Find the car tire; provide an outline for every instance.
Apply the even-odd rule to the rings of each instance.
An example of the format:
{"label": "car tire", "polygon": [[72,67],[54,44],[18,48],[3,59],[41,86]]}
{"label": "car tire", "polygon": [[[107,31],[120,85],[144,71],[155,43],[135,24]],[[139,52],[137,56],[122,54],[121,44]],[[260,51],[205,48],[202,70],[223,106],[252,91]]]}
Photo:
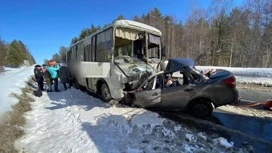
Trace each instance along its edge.
{"label": "car tire", "polygon": [[189,107],[190,111],[191,114],[196,117],[201,118],[206,118],[212,114],[213,110],[213,106],[211,102],[205,99],[197,99],[199,100],[195,100],[191,102]]}
{"label": "car tire", "polygon": [[101,86],[101,90],[100,91],[101,97],[103,101],[108,102],[111,100],[112,100],[110,91],[108,85],[105,83],[104,82]]}

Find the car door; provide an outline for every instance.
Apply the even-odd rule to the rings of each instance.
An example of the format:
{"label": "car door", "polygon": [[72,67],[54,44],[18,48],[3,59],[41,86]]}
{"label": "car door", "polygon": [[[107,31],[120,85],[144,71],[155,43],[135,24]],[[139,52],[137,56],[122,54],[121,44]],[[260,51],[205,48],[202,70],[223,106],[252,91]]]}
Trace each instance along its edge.
{"label": "car door", "polygon": [[[175,86],[169,87],[163,87],[161,93],[161,107],[163,107],[165,109],[184,109],[187,104],[193,95],[196,94],[196,86],[187,81],[182,81],[184,82],[183,84],[179,84]],[[185,76],[186,77],[188,77],[184,72],[183,75],[183,79],[186,80]]]}
{"label": "car door", "polygon": [[146,89],[143,90],[135,93],[135,100],[134,104],[141,107],[156,107],[161,101],[161,90],[159,80],[157,76],[154,77],[148,80],[145,87]]}

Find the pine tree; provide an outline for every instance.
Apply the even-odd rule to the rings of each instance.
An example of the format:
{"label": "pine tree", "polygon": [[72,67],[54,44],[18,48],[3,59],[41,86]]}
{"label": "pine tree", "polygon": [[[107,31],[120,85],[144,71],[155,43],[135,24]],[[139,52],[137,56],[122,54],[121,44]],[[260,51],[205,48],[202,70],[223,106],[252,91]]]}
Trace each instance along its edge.
{"label": "pine tree", "polygon": [[6,55],[6,53],[7,49],[5,44],[4,41],[3,42],[0,38],[0,72],[4,71],[3,70],[4,62]]}
{"label": "pine tree", "polygon": [[60,58],[62,63],[66,63],[66,48],[63,46],[61,46],[59,50],[59,52]]}

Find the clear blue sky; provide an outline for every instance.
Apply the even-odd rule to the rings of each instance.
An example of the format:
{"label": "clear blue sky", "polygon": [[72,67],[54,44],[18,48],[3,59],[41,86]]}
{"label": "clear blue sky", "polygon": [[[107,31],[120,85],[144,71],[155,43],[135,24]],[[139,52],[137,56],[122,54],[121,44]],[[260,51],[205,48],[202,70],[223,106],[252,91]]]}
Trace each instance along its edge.
{"label": "clear blue sky", "polygon": [[10,42],[15,39],[23,41],[27,46],[34,57],[37,63],[42,64],[44,59],[50,59],[54,53],[59,53],[59,46],[69,46],[70,42],[73,37],[78,36],[80,32],[83,28],[88,27],[92,24],[104,26],[103,25],[110,22],[120,14],[124,15],[126,19],[132,19],[135,15],[140,16],[147,13],[156,6],[161,11],[163,15],[171,15],[175,17],[179,20],[186,20],[191,8],[192,8],[196,2],[200,8],[207,8],[210,4],[210,0],[76,0],[6,0],[1,1],[0,10],[0,35],[3,40]]}

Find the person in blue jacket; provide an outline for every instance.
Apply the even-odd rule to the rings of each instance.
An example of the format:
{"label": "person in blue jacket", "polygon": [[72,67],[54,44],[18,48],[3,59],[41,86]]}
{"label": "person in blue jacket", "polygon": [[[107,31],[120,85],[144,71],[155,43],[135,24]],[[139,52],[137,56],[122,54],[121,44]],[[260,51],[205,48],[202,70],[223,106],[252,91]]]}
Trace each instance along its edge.
{"label": "person in blue jacket", "polygon": [[49,65],[51,66],[47,68],[47,70],[51,75],[52,80],[53,78],[54,84],[54,91],[56,92],[60,92],[60,90],[58,88],[58,72],[60,67],[57,65]]}

